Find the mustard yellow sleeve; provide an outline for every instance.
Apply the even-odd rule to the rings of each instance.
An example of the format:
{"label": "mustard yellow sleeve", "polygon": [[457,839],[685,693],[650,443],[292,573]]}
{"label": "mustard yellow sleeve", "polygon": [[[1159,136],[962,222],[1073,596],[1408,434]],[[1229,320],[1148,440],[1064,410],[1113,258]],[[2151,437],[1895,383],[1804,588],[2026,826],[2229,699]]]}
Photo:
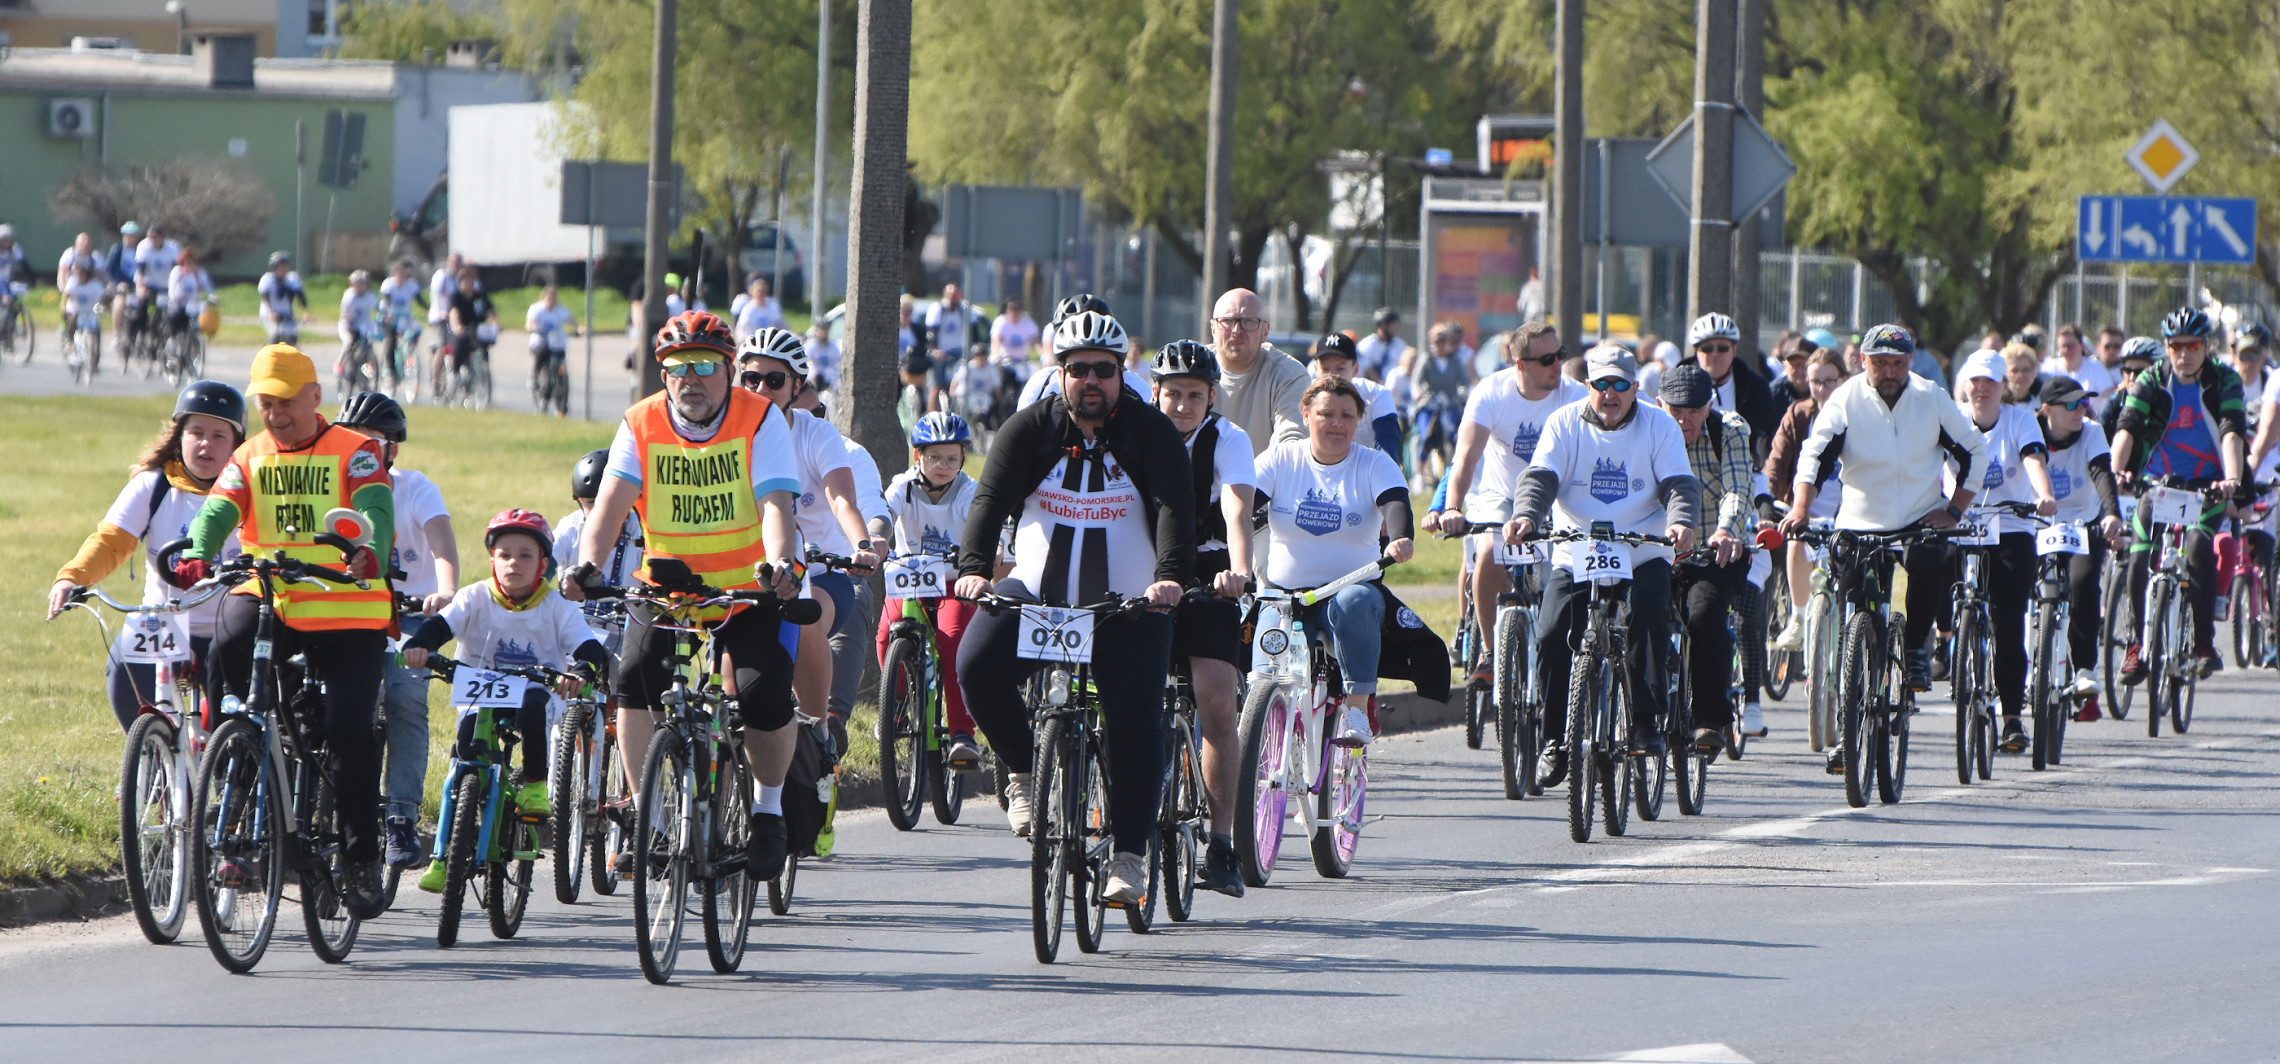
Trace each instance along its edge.
{"label": "mustard yellow sleeve", "polygon": [[109,523],[100,523],[95,531],[85,540],[72,560],[59,570],[55,579],[68,582],[76,586],[90,586],[105,579],[130,557],[139,544],[137,537]]}

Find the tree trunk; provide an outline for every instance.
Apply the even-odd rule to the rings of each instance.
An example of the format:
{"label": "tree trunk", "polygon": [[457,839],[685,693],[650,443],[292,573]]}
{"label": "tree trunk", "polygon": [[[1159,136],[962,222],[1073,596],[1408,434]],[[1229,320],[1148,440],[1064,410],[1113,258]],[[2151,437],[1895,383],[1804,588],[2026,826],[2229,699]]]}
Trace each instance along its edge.
{"label": "tree trunk", "polygon": [[1295,224],[1280,231],[1292,269],[1296,330],[1302,334],[1311,334],[1315,332],[1311,302],[1306,290],[1306,271],[1302,253],[1307,234],[1302,226]]}
{"label": "tree trunk", "polygon": [[842,386],[847,394],[832,413],[843,434],[868,450],[885,479],[908,465],[897,409],[900,387],[898,348],[899,304],[904,268],[907,133],[912,0],[861,0],[859,9],[853,175],[850,208],[848,319],[850,326]]}
{"label": "tree trunk", "polygon": [[1241,288],[1256,291],[1258,283],[1259,259],[1268,241],[1276,231],[1272,225],[1253,225],[1244,227],[1238,232],[1235,253],[1236,259],[1231,265],[1228,283],[1228,289]]}

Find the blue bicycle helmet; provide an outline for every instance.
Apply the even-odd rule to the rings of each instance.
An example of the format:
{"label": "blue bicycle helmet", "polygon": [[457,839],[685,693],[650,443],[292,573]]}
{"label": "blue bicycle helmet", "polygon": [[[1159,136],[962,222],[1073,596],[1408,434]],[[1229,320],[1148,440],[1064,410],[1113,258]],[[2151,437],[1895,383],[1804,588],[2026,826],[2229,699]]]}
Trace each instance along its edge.
{"label": "blue bicycle helmet", "polygon": [[2199,309],[2187,306],[2171,312],[2161,321],[2161,335],[2164,340],[2182,337],[2195,338],[2206,338],[2213,332],[2213,326],[2207,315]]}
{"label": "blue bicycle helmet", "polygon": [[1916,345],[1906,330],[1900,326],[1892,324],[1881,324],[1870,328],[1860,341],[1860,352],[1865,356],[1912,356],[1916,351]]}
{"label": "blue bicycle helmet", "polygon": [[966,420],[954,413],[939,411],[926,414],[919,419],[912,430],[910,442],[914,448],[937,444],[957,443],[964,444],[972,440],[971,430]]}

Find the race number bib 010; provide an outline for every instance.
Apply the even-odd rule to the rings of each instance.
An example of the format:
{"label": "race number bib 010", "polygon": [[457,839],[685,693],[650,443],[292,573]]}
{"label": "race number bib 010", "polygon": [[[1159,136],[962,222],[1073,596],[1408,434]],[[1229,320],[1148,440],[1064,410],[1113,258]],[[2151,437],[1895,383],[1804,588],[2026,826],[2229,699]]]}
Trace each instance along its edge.
{"label": "race number bib 010", "polygon": [[2155,487],[2143,497],[2148,519],[2154,524],[2197,524],[2204,510],[2203,499],[2197,493],[2166,487]]}
{"label": "race number bib 010", "polygon": [[1558,544],[1554,552],[1554,562],[1578,581],[1613,583],[1631,579],[1633,570],[1631,551],[1629,545],[1603,540],[1565,542]]}
{"label": "race number bib 010", "polygon": [[927,599],[944,597],[954,582],[956,573],[949,560],[937,555],[921,554],[895,557],[887,560],[882,566],[887,596],[898,599]]}
{"label": "race number bib 010", "polygon": [[1522,543],[1517,545],[1506,542],[1499,542],[1498,563],[1508,567],[1531,565],[1540,560],[1539,545],[1533,542]]}
{"label": "race number bib 010", "polygon": [[187,661],[192,657],[187,616],[179,613],[135,614],[121,631],[118,641],[119,659],[128,662],[146,664]]}
{"label": "race number bib 010", "polygon": [[521,706],[528,683],[527,678],[482,670],[464,668],[457,671],[453,679],[452,704],[465,712],[477,708],[517,708]]}
{"label": "race number bib 010", "polygon": [[1017,656],[1033,660],[1078,664],[1090,663],[1093,651],[1094,616],[1090,611],[1055,607],[1021,606]]}
{"label": "race number bib 010", "polygon": [[2037,532],[2037,555],[2066,554],[2080,554],[2087,553],[2083,529],[2080,524],[2071,522],[2049,526]]}
{"label": "race number bib 010", "polygon": [[2001,515],[1993,512],[1972,511],[1967,513],[1958,526],[1958,534],[1952,538],[1954,543],[1969,546],[1993,546],[1999,543],[2001,531]]}

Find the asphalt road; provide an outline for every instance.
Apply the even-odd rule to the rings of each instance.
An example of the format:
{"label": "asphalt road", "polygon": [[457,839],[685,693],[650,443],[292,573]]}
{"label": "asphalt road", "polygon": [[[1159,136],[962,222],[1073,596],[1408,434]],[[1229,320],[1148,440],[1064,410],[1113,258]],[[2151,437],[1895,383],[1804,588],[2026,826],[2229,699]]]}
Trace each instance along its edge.
{"label": "asphalt road", "polygon": [[2227,672],[2205,683],[2191,734],[2147,740],[2140,719],[2075,726],[2066,767],[2038,775],[2004,757],[1991,784],[1955,785],[1950,725],[1935,704],[1921,719],[1904,803],[1851,811],[1805,745],[1796,711],[1769,711],[1776,736],[1713,771],[1707,815],[1637,824],[1627,838],[1571,844],[1557,800],[1504,801],[1490,752],[1465,750],[1455,729],[1382,739],[1372,758],[1371,820],[1352,879],[1317,879],[1294,837],[1274,884],[1239,901],[1201,894],[1197,921],[1135,938],[1114,919],[1105,952],[1038,965],[1028,938],[1026,855],[992,805],[970,805],[966,825],[896,834],[875,811],[845,818],[839,857],[806,870],[790,917],[763,918],[741,974],[712,975],[697,944],[672,987],[646,985],[636,968],[625,896],[564,908],[543,891],[518,941],[492,941],[478,922],[457,950],[433,946],[434,899],[405,887],[402,908],[367,926],[349,963],[329,968],[307,951],[293,913],[255,975],[224,975],[189,928],[182,945],[149,947],[126,917],[0,934],[0,1058],[47,1061],[152,1056],[168,1059],[683,1060],[1311,1059],[1785,1061],[2239,1061],[2280,1059],[2279,817],[2280,735],[2273,674]]}

